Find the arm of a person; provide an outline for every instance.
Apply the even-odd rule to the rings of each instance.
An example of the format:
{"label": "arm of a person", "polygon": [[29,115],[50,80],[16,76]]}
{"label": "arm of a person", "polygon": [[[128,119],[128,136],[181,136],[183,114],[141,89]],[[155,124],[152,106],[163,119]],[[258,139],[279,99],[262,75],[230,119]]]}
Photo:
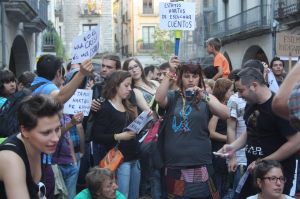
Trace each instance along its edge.
{"label": "arm of a person", "polygon": [[281,161],[285,159],[286,159],[292,155],[296,152],[299,151],[300,147],[300,132],[296,132],[298,133],[286,137],[287,141],[279,148],[273,153],[263,159],[269,159]]}
{"label": "arm of a person", "polygon": [[[223,68],[221,66],[217,66],[218,71],[216,75],[211,79],[216,80],[217,80],[217,79],[222,77],[223,73]],[[215,65],[214,67],[216,67]]]}
{"label": "arm of a person", "polygon": [[84,130],[82,124],[83,123],[80,123],[76,125],[77,130],[80,140],[80,157],[82,157],[85,152],[85,139]]}
{"label": "arm of a person", "polygon": [[231,116],[228,120],[227,118],[227,143],[231,144],[231,143],[235,141],[236,137],[236,127],[237,123],[236,118],[232,117]]}
{"label": "arm of a person", "polygon": [[221,119],[225,119],[224,120],[230,117],[229,110],[229,108],[225,105],[219,102],[219,101],[216,97],[211,94],[209,94],[209,99],[207,103],[208,103],[210,111],[212,112],[212,114],[217,116]]}
{"label": "arm of a person", "polygon": [[289,117],[288,104],[288,100],[291,93],[295,85],[300,79],[300,62],[298,61],[296,65],[293,68],[288,74],[283,82],[280,87],[278,92],[275,96],[272,103],[272,108],[275,114],[286,119],[290,118]]}
{"label": "arm of a person", "polygon": [[158,88],[155,95],[155,99],[158,104],[161,108],[165,108],[167,106],[168,102],[167,94],[169,89],[170,83],[170,78],[167,76],[165,76]]}
{"label": "arm of a person", "polygon": [[0,158],[0,180],[4,182],[5,189],[7,197],[7,198],[12,199],[20,199],[18,198],[26,199],[30,199],[29,192],[27,187],[26,176],[26,171],[25,166],[21,158],[15,153],[11,151],[1,151],[1,154],[2,158]]}
{"label": "arm of a person", "polygon": [[151,110],[151,109],[145,99],[142,92],[139,90],[135,88],[133,90],[135,94],[137,105],[142,111],[147,111]]}
{"label": "arm of a person", "polygon": [[59,90],[52,91],[50,95],[54,97],[57,100],[62,103],[64,103],[69,100],[76,90],[81,84],[84,79],[84,77],[91,73],[93,68],[93,66],[91,62],[91,60],[86,60],[81,64],[79,72],[74,76],[71,81]]}
{"label": "arm of a person", "polygon": [[217,132],[216,131],[217,121],[218,123],[219,118],[215,116],[212,116],[212,117],[209,122],[208,127],[210,134],[210,138],[213,140],[222,142],[226,142],[227,138],[227,136],[219,133]]}

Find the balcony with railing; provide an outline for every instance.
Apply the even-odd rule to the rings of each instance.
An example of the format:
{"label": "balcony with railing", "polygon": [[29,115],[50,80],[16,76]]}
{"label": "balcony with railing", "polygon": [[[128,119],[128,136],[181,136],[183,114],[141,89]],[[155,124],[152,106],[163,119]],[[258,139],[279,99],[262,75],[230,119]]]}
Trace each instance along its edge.
{"label": "balcony with railing", "polygon": [[48,1],[46,0],[40,0],[39,2],[36,0],[10,0],[9,2],[5,3],[5,10],[7,15],[9,19],[14,21],[17,23],[23,22],[24,23],[24,27],[27,31],[32,32],[40,32],[44,30],[47,26]]}
{"label": "balcony with railing", "polygon": [[294,25],[298,23],[300,23],[300,1],[298,0],[276,0],[275,3],[274,14],[274,18],[282,23],[286,23],[288,25]]}
{"label": "balcony with railing", "polygon": [[215,23],[211,24],[209,32],[209,37],[218,37],[223,39],[221,40],[225,43],[238,39],[245,39],[266,33],[271,31],[271,18],[270,14],[271,6],[269,5],[260,5],[244,11],[238,14]]}
{"label": "balcony with railing", "polygon": [[42,51],[45,52],[55,52],[55,37],[54,33],[50,32],[47,32],[43,34],[42,41]]}
{"label": "balcony with railing", "polygon": [[145,53],[152,52],[154,49],[154,43],[145,43],[141,40],[138,40],[137,43],[137,52],[141,53]]}

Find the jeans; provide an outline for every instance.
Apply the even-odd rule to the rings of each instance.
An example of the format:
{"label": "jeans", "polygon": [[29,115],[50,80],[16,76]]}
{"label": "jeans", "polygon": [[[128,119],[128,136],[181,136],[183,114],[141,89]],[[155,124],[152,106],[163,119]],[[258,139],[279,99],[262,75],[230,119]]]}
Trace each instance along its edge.
{"label": "jeans", "polygon": [[79,170],[79,166],[74,164],[69,164],[65,165],[58,165],[64,179],[65,184],[68,191],[68,199],[73,199],[76,195],[76,184]]}
{"label": "jeans", "polygon": [[139,194],[140,174],[141,176],[140,169],[140,165],[139,160],[131,160],[133,161],[124,162],[121,164],[117,171],[117,177],[118,191],[119,191],[128,199],[137,199],[139,198]]}

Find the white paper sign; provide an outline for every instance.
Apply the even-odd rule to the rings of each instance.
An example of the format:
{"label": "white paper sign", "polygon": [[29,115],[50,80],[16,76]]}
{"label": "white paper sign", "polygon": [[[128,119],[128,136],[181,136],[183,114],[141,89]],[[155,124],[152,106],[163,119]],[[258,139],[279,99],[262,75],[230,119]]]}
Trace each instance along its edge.
{"label": "white paper sign", "polygon": [[99,48],[99,41],[100,29],[97,25],[97,27],[87,32],[86,32],[79,36],[75,38],[74,38],[72,46],[72,64],[78,63],[82,63],[84,61],[89,58],[91,58],[98,52]]}
{"label": "white paper sign", "polygon": [[67,114],[71,114],[73,115],[80,112],[83,112],[84,116],[88,116],[91,106],[92,101],[92,97],[93,91],[91,90],[81,89],[77,89],[73,96],[64,104],[64,108],[63,113]]}
{"label": "white paper sign", "polygon": [[147,111],[143,111],[130,125],[125,129],[127,129],[134,132],[138,134],[144,127],[147,123],[153,119],[152,114],[148,114],[151,112]]}
{"label": "white paper sign", "polygon": [[189,2],[160,2],[160,29],[165,30],[194,30],[195,28],[195,3]]}
{"label": "white paper sign", "polygon": [[279,87],[275,77],[272,71],[269,71],[268,74],[268,79],[269,89],[275,93],[277,93],[279,89]]}

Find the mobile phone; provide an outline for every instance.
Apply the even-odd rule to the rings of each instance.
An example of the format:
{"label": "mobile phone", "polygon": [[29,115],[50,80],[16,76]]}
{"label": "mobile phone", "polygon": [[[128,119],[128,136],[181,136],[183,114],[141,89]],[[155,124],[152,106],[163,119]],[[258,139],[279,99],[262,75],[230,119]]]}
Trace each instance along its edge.
{"label": "mobile phone", "polygon": [[230,155],[228,153],[224,153],[214,152],[212,153],[217,156],[221,156],[228,157]]}

